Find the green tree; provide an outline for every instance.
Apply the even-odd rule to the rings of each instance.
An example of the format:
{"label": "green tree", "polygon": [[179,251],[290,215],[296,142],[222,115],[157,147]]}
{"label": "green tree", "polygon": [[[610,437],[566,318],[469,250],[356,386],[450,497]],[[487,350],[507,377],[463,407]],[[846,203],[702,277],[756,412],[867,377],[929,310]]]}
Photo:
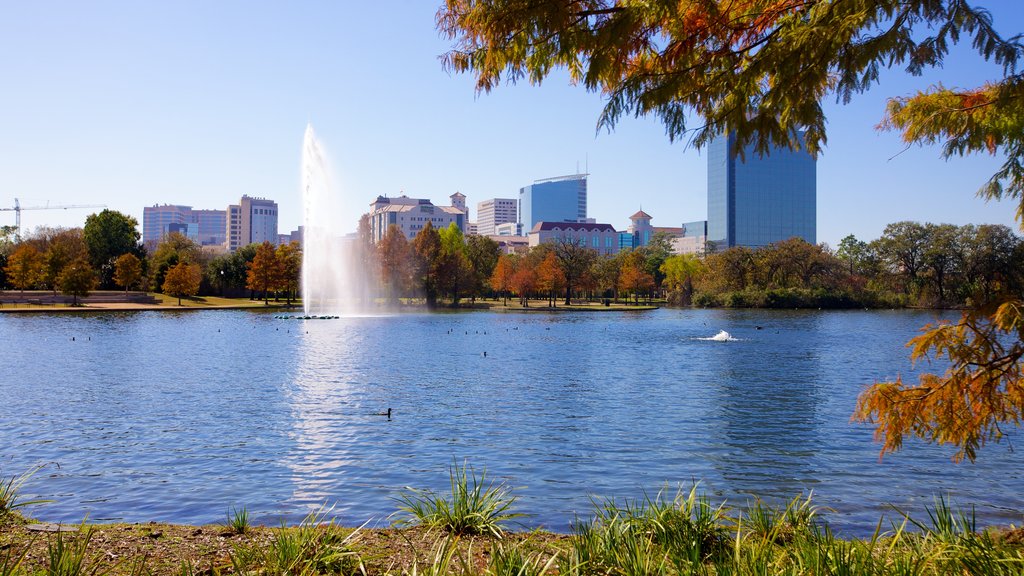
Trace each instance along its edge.
{"label": "green tree", "polygon": [[890,224],[885,227],[883,234],[875,243],[880,257],[887,263],[890,273],[895,277],[900,278],[900,285],[904,293],[908,295],[916,295],[916,290],[920,287],[919,274],[922,268],[924,255],[928,242],[928,229],[920,223],[908,221],[903,221]]}
{"label": "green tree", "polygon": [[950,276],[957,274],[957,242],[959,238],[959,232],[956,226],[949,224],[925,224],[928,242],[922,255],[922,265],[937,293],[937,305],[942,306],[946,304],[946,290]]}
{"label": "green tree", "polygon": [[8,280],[14,288],[18,289],[22,292],[28,288],[32,288],[41,280],[43,273],[43,259],[37,248],[29,243],[21,243],[13,252],[8,259],[5,269]]}
{"label": "green tree", "polygon": [[130,287],[141,281],[142,277],[142,262],[138,257],[130,253],[120,255],[115,262],[115,269],[113,279],[116,284],[124,287],[126,295]]}
{"label": "green tree", "polygon": [[453,222],[447,227],[438,230],[441,243],[441,250],[438,265],[438,285],[442,292],[451,298],[453,306],[457,306],[461,297],[467,292],[471,290],[475,279],[471,264],[466,254],[466,248],[465,239],[461,229]]}
{"label": "green tree", "polygon": [[77,306],[79,298],[87,297],[95,287],[97,282],[96,276],[89,262],[83,254],[62,268],[61,272],[57,279],[57,283],[62,293],[73,296],[73,306]]}
{"label": "green tree", "polygon": [[473,273],[471,291],[472,296],[483,295],[489,288],[491,279],[498,262],[501,251],[498,242],[486,236],[471,235],[466,238],[465,253]]}
{"label": "green tree", "polygon": [[198,294],[202,277],[202,273],[201,266],[197,264],[191,264],[183,261],[178,263],[168,270],[161,285],[163,293],[178,298],[178,305],[181,306],[181,297],[193,297]]}
{"label": "green tree", "polygon": [[99,275],[99,286],[104,289],[114,287],[113,279],[114,263],[121,254],[132,253],[141,258],[144,254],[140,241],[141,236],[137,229],[139,224],[135,218],[113,210],[105,209],[99,213],[87,216],[83,232],[83,236],[88,249],[90,262]]}
{"label": "green tree", "polygon": [[858,274],[862,273],[862,267],[869,256],[869,249],[867,243],[857,239],[852,233],[840,240],[836,253],[836,256],[845,263],[849,274]]}
{"label": "green tree", "polygon": [[699,257],[693,254],[685,254],[683,255],[674,255],[667,258],[661,266],[661,271],[665,278],[664,283],[669,291],[669,301],[674,304],[685,305],[691,305],[694,287],[694,279],[704,272],[704,263]]}
{"label": "green tree", "polygon": [[205,267],[205,274],[210,285],[219,289],[222,295],[229,293],[240,293],[246,289],[248,265],[252,262],[255,257],[258,244],[250,244],[240,248],[233,253],[220,255],[212,259]]}

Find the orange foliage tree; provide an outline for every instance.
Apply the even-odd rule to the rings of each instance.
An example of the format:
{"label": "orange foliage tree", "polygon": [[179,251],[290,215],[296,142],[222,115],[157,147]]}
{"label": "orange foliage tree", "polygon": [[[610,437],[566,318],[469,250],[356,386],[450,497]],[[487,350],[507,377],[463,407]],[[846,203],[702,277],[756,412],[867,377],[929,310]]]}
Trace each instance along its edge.
{"label": "orange foliage tree", "polygon": [[559,293],[566,286],[566,278],[557,258],[554,251],[550,251],[536,268],[537,288],[546,294],[548,299],[548,305],[554,307]]}
{"label": "orange foliage tree", "polygon": [[268,240],[258,246],[254,259],[247,266],[247,289],[263,292],[264,303],[269,305],[269,295],[270,291],[278,289],[281,285],[284,274],[284,267],[278,258],[274,248]]}
{"label": "orange foliage tree", "polygon": [[201,267],[197,264],[190,264],[186,262],[180,262],[168,270],[164,278],[162,289],[164,293],[178,298],[178,305],[181,306],[181,297],[191,297],[197,295],[199,290],[202,276],[201,271]]}
{"label": "orange foliage tree", "polygon": [[493,272],[490,278],[490,285],[492,289],[502,294],[503,298],[503,303],[507,305],[509,292],[512,288],[512,280],[515,270],[514,265],[509,255],[501,254],[498,259]]}

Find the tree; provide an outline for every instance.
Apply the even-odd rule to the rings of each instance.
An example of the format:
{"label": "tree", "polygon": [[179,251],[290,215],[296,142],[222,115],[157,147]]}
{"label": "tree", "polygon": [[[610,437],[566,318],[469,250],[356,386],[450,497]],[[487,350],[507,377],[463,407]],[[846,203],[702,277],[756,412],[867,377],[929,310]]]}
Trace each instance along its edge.
{"label": "tree", "polygon": [[528,307],[529,297],[532,292],[536,289],[537,281],[537,275],[529,259],[522,258],[517,261],[511,280],[512,289],[520,298],[520,304],[524,307]]}
{"label": "tree", "polygon": [[246,290],[248,267],[255,257],[258,244],[250,244],[240,248],[233,253],[221,255],[214,258],[205,266],[205,273],[210,284],[220,289],[222,295],[232,292],[237,294]]}
{"label": "tree", "polygon": [[162,288],[164,293],[178,298],[178,305],[181,306],[181,297],[192,297],[198,294],[202,276],[201,267],[197,264],[190,264],[186,262],[180,262],[166,272]]}
{"label": "tree", "polygon": [[597,252],[587,247],[584,240],[575,240],[564,236],[555,241],[553,252],[564,276],[565,305],[570,305],[573,291],[578,285],[581,280],[591,269],[597,257]]}
{"label": "tree", "polygon": [[48,245],[43,257],[44,263],[43,276],[42,280],[56,293],[60,283],[58,279],[66,266],[79,259],[88,258],[88,251],[83,239],[83,229],[55,229],[48,240]]}
{"label": "tree", "polygon": [[492,289],[500,293],[503,297],[503,304],[507,306],[509,292],[513,287],[512,281],[515,270],[514,262],[510,256],[501,253],[496,263],[489,281]]}
{"label": "tree", "polygon": [[474,280],[472,267],[466,255],[466,247],[463,232],[454,222],[447,227],[439,230],[441,249],[438,262],[438,285],[440,289],[451,297],[453,306],[457,306],[461,296],[465,291],[470,290]]}
{"label": "tree", "polygon": [[282,264],[277,258],[273,245],[269,241],[265,241],[257,247],[255,257],[248,267],[247,282],[248,289],[262,292],[265,305],[269,305],[269,293],[280,285],[284,272]]}
{"label": "tree", "polygon": [[99,213],[88,216],[82,233],[88,249],[90,262],[99,275],[100,288],[113,288],[113,269],[115,260],[122,254],[132,253],[141,258],[145,254],[139,242],[138,222],[135,218],[116,211],[105,209]]}
{"label": "tree", "polygon": [[548,305],[554,307],[556,304],[557,294],[567,283],[565,274],[559,264],[555,251],[547,252],[547,254],[536,270],[536,287],[548,296]]}
{"label": "tree", "polygon": [[622,269],[619,280],[620,288],[623,292],[631,293],[634,297],[635,303],[639,304],[639,298],[641,293],[649,293],[655,286],[654,277],[644,270],[645,258],[641,253],[633,251],[627,254],[622,263]]}
{"label": "tree", "polygon": [[875,241],[879,255],[886,261],[889,266],[890,271],[894,276],[902,278],[901,285],[905,294],[910,295],[913,289],[919,288],[919,280],[918,275],[922,267],[924,254],[928,241],[928,229],[920,223],[908,221],[903,221],[890,224],[886,226],[881,237]]}
{"label": "tree", "polygon": [[77,306],[79,298],[87,297],[90,291],[94,289],[97,283],[96,276],[85,256],[83,255],[64,267],[56,280],[62,293],[73,296],[73,306]]}
{"label": "tree", "polygon": [[414,273],[417,286],[423,291],[428,308],[432,308],[436,306],[439,283],[438,272],[440,264],[441,250],[441,241],[439,233],[428,221],[415,237],[412,242],[413,254],[415,258]]}
{"label": "tree", "polygon": [[291,307],[293,297],[297,297],[301,285],[302,269],[302,253],[300,244],[296,241],[293,241],[288,244],[282,244],[277,247],[276,253],[276,257],[281,267],[281,275],[280,282],[278,287],[286,292],[286,304]]}
{"label": "tree", "polygon": [[408,283],[411,275],[412,258],[411,249],[407,240],[398,225],[389,225],[377,248],[377,259],[380,264],[381,280],[388,297],[392,302],[397,303],[400,295]]}
{"label": "tree", "polygon": [[[951,45],[967,37],[981,56],[1005,67],[1006,79],[980,89],[955,92],[940,88],[890,103],[889,124],[904,131],[908,142],[952,139],[947,155],[994,146],[1008,148],[1011,157],[1021,156],[1024,132],[1007,130],[1024,116],[1016,100],[1024,91],[1020,77],[1012,74],[1022,51],[1015,37],[1005,41],[993,29],[989,13],[959,0],[882,0],[870,2],[736,0],[679,3],[674,0],[627,2],[619,0],[526,1],[445,0],[437,15],[438,29],[455,43],[442,60],[448,70],[475,74],[477,91],[490,91],[502,80],[540,83],[554,68],[566,68],[571,81],[608,96],[597,127],[611,129],[624,116],[653,114],[661,119],[671,140],[687,136],[698,148],[726,130],[735,131],[739,151],[752,141],[761,153],[772,145],[799,146],[793,135],[806,128],[806,146],[813,154],[825,141],[825,116],[819,101],[830,94],[845,102],[874,85],[881,69],[901,65],[913,76],[942,65]],[[1020,183],[1020,163],[1008,160],[1006,176]],[[957,120],[968,114],[975,125],[964,135]],[[986,142],[986,130],[1006,135]],[[969,107],[981,104],[988,110],[974,111]],[[687,128],[691,117],[698,128]]]}
{"label": "tree", "polygon": [[937,304],[941,306],[946,304],[946,289],[949,276],[956,273],[957,264],[956,251],[956,245],[959,236],[957,227],[950,224],[926,224],[928,242],[922,256],[922,265],[929,274],[929,278],[934,285],[937,292]]}
{"label": "tree", "polygon": [[155,249],[150,259],[150,275],[154,290],[158,290],[162,287],[166,272],[181,262],[202,264],[202,251],[199,245],[179,232],[171,232],[162,239]]}
{"label": "tree", "polygon": [[116,284],[125,288],[126,295],[131,286],[142,280],[142,262],[138,257],[130,253],[120,255],[115,262],[115,269],[113,279]]}
{"label": "tree", "polygon": [[43,259],[37,248],[30,243],[21,243],[9,257],[5,270],[7,277],[12,286],[22,292],[27,288],[33,288],[41,279],[43,272]]}
{"label": "tree", "polygon": [[670,290],[669,301],[676,304],[690,305],[692,301],[694,279],[704,271],[704,262],[694,254],[685,254],[683,255],[674,255],[667,258],[661,266],[660,269],[665,278],[664,283]]}
{"label": "tree", "polygon": [[471,290],[472,296],[483,295],[488,289],[490,280],[494,272],[501,254],[500,245],[494,240],[486,236],[470,235],[466,239],[465,253],[470,265],[473,274]]}
{"label": "tree", "polygon": [[840,240],[836,254],[839,259],[846,263],[848,269],[848,273],[852,275],[862,273],[862,265],[868,257],[869,251],[867,243],[857,239],[852,233]]}

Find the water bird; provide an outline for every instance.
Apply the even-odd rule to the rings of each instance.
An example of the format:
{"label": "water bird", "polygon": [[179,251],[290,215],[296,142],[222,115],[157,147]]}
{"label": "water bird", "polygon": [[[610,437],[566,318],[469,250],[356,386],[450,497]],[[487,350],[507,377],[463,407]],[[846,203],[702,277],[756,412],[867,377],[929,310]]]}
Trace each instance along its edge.
{"label": "water bird", "polygon": [[372,415],[379,416],[385,416],[389,419],[391,419],[392,412],[392,408],[389,407],[386,412],[381,412],[375,413]]}
{"label": "water bird", "polygon": [[754,327],[756,328],[754,329],[758,330],[762,330],[763,328],[762,326],[758,325]]}
{"label": "water bird", "polygon": [[485,350],[483,353],[484,358],[485,357],[487,357],[487,353]]}

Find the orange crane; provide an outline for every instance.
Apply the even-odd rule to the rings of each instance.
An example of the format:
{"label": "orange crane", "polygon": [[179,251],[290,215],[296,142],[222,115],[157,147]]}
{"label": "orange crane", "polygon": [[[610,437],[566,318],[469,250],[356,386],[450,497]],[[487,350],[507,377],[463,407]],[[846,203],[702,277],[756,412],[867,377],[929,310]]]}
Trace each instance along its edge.
{"label": "orange crane", "polygon": [[105,205],[58,205],[50,206],[49,204],[42,206],[33,206],[27,207],[21,206],[19,200],[15,198],[13,207],[0,207],[0,211],[14,211],[16,214],[16,240],[20,242],[21,234],[21,211],[26,210],[40,210],[63,209],[76,209],[99,208],[105,208]]}

